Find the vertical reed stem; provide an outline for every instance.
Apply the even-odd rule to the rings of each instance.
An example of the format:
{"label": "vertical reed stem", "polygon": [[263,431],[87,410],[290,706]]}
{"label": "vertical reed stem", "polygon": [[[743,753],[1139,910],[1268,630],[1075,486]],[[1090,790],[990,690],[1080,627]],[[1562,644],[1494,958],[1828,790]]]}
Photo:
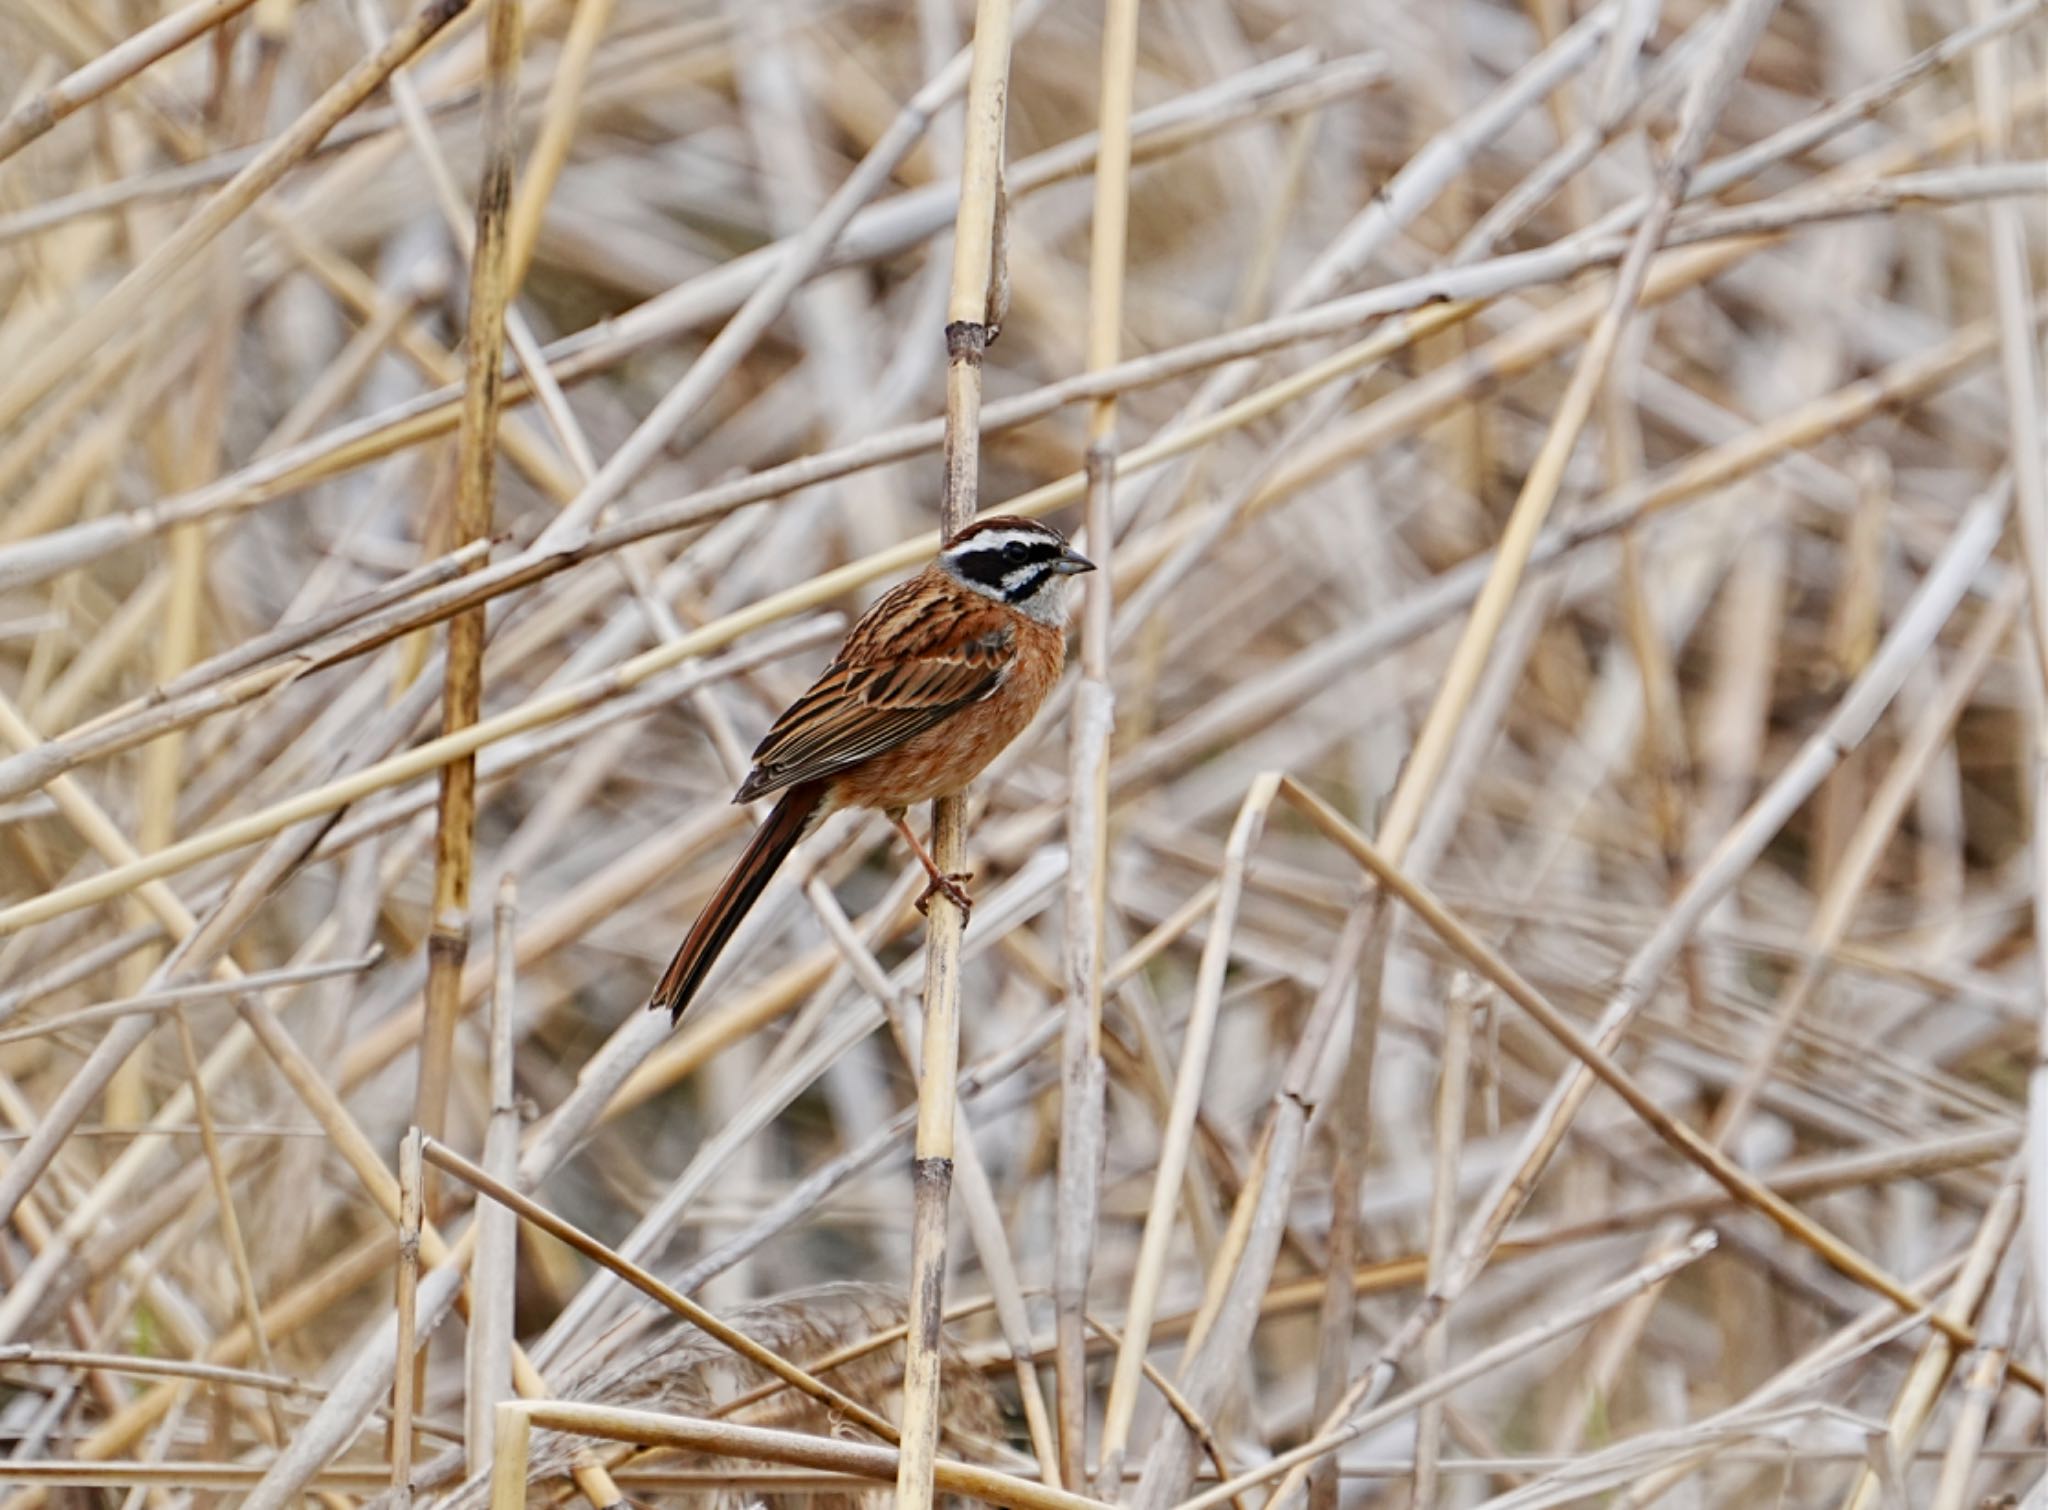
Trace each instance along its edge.
{"label": "vertical reed stem", "polygon": [[413,1455],[413,1420],[417,1405],[419,1374],[414,1364],[419,1353],[416,1322],[420,1270],[424,1172],[421,1129],[413,1127],[401,1145],[398,1173],[399,1193],[399,1248],[396,1284],[396,1357],[393,1378],[393,1404],[388,1446],[393,1490],[401,1503],[410,1504]]}
{"label": "vertical reed stem", "polygon": [[[956,1097],[960,949],[966,918],[949,899],[936,895],[929,910],[921,1076],[913,1171],[912,1260],[901,1451],[897,1477],[897,1504],[904,1510],[923,1510],[931,1504],[940,1410],[940,1348]],[[967,120],[946,339],[948,362],[941,537],[950,539],[976,511],[983,356],[1000,317],[991,293],[1001,282],[995,262],[1012,20],[1009,0],[979,0],[966,107]],[[954,873],[965,869],[965,798],[957,795],[934,802],[932,852],[939,869]]]}
{"label": "vertical reed stem", "polygon": [[[506,311],[508,303],[506,218],[511,197],[516,120],[516,76],[521,40],[521,0],[491,0],[487,18],[487,70],[484,115],[485,152],[477,203],[467,329],[468,353],[460,428],[454,518],[449,548],[458,549],[489,536],[491,527]],[[467,957],[476,800],[474,756],[453,761],[440,772],[432,916],[428,944],[429,967],[414,1120],[431,1137],[443,1134],[455,1025],[461,1010],[461,980]],[[474,725],[480,716],[486,611],[479,604],[450,620],[442,731],[450,734]]]}
{"label": "vertical reed stem", "polygon": [[[1062,1087],[1054,1252],[1059,1470],[1062,1484],[1077,1488],[1087,1482],[1086,1304],[1105,1138],[1105,1072],[1101,1050],[1103,996],[1101,974],[1107,877],[1109,756],[1115,709],[1108,671],[1112,620],[1113,497],[1117,455],[1116,398],[1099,399],[1091,408],[1087,457],[1086,541],[1099,570],[1085,592],[1081,637],[1082,680],[1077,692],[1070,746],[1069,867],[1065,901],[1065,971],[1067,1006],[1062,1042]],[[1132,97],[1136,58],[1138,0],[1109,0],[1103,49],[1091,264],[1087,363],[1091,371],[1111,366],[1119,357],[1127,235]]]}
{"label": "vertical reed stem", "polygon": [[496,1407],[491,1460],[491,1510],[523,1510],[526,1505],[532,1425],[529,1410],[522,1403],[508,1402]]}
{"label": "vertical reed stem", "polygon": [[[519,1227],[514,1212],[496,1202],[481,1203],[474,1218],[479,1229],[478,1252],[473,1266],[468,1330],[465,1448],[470,1476],[483,1474],[492,1462],[496,1409],[511,1393],[514,1288]],[[494,911],[494,984],[489,1007],[489,1110],[482,1164],[492,1176],[509,1185],[516,1180],[520,1122],[514,1088],[513,1012],[516,986],[515,961],[517,885],[509,875],[501,883]]]}

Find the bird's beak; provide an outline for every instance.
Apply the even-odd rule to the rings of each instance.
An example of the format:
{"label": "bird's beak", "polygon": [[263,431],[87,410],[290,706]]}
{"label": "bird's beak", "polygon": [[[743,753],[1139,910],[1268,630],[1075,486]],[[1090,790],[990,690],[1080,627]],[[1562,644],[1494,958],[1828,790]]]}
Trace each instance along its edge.
{"label": "bird's beak", "polygon": [[1072,575],[1091,572],[1097,569],[1094,563],[1075,551],[1070,547],[1066,547],[1053,569],[1061,575]]}

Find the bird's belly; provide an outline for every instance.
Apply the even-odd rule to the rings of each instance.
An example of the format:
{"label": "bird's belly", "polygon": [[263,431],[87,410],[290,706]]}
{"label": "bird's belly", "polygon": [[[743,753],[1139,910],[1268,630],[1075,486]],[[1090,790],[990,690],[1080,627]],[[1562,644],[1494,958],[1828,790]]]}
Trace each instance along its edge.
{"label": "bird's belly", "polygon": [[888,810],[915,805],[962,791],[1032,721],[1043,696],[1026,698],[1001,693],[984,703],[963,709],[941,724],[918,735],[896,749],[879,755],[839,777],[834,795],[838,805]]}

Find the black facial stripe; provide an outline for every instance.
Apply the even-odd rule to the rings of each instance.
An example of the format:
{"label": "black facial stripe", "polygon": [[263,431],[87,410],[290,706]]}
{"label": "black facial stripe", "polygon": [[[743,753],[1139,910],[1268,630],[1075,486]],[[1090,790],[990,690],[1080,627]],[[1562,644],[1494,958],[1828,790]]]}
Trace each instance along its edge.
{"label": "black facial stripe", "polygon": [[1001,589],[1006,569],[999,550],[976,550],[963,553],[955,558],[955,567],[963,578],[993,589]]}
{"label": "black facial stripe", "polygon": [[1006,578],[1022,567],[1053,562],[1060,558],[1061,548],[1054,541],[1023,541],[1025,552],[1015,559],[1006,555],[1004,547],[999,545],[982,546],[962,552],[953,558],[953,564],[962,577],[993,589],[1002,589]]}
{"label": "black facial stripe", "polygon": [[1054,573],[1050,566],[1041,566],[1022,582],[1005,590],[1005,598],[1012,603],[1024,602],[1033,597]]}

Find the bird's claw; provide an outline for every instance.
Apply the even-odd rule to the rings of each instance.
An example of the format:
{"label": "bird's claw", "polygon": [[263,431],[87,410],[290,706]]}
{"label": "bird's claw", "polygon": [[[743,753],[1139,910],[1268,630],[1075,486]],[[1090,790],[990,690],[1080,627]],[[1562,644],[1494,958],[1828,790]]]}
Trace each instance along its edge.
{"label": "bird's claw", "polygon": [[960,910],[964,921],[971,917],[973,898],[965,888],[965,883],[973,881],[974,872],[957,872],[941,874],[934,872],[927,886],[914,905],[921,915],[929,916],[930,900],[937,895],[943,895]]}

